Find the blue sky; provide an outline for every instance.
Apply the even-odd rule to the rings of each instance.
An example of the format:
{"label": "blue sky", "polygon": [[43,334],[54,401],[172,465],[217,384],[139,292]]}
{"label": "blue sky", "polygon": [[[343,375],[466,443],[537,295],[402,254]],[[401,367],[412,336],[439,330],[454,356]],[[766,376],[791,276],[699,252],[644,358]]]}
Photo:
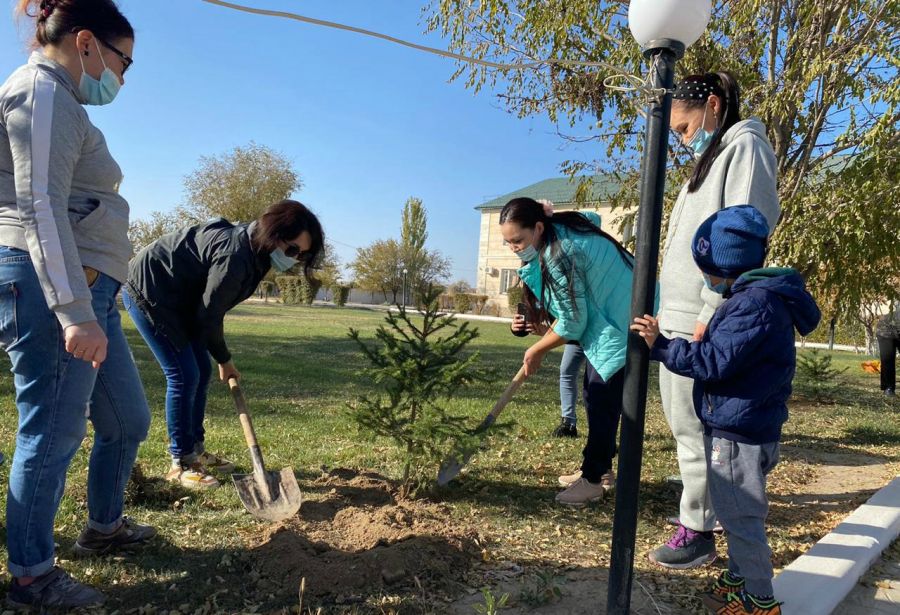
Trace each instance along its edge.
{"label": "blue sky", "polygon": [[[358,35],[277,19],[243,14],[193,0],[119,0],[137,30],[135,64],[118,99],[109,107],[88,109],[94,122],[102,129],[126,176],[121,192],[129,199],[135,218],[173,207],[183,201],[182,178],[196,167],[199,156],[218,154],[252,140],[283,152],[294,164],[306,184],[296,196],[318,212],[344,263],[353,258],[354,248],[378,239],[399,236],[401,206],[410,195],[423,198],[429,215],[430,245],[453,259],[453,279],[475,280],[479,217],[473,207],[487,199],[558,174],[559,162],[591,154],[562,144],[552,124],[542,119],[519,120],[502,109],[489,89],[477,95],[448,80],[455,67],[452,61]],[[247,0],[253,6],[297,11],[310,16],[347,23],[442,47],[439,37],[423,35],[420,13],[423,2]],[[7,75],[25,60],[25,32],[8,17],[0,20],[0,74]]]}

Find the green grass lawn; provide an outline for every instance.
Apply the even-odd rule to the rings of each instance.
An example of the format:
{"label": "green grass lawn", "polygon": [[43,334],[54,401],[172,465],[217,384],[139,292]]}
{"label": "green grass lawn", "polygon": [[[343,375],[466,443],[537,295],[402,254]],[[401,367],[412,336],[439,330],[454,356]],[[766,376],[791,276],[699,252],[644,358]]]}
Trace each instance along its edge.
{"label": "green grass lawn", "polygon": [[[369,311],[321,307],[305,308],[258,304],[240,306],[227,318],[226,330],[269,469],[293,466],[304,490],[325,467],[367,468],[396,478],[400,462],[390,441],[367,442],[345,418],[346,403],[374,389],[358,372],[366,365],[346,331],[352,326],[370,335],[383,316]],[[240,591],[247,571],[241,554],[265,529],[246,513],[230,485],[212,493],[192,494],[158,480],[168,467],[164,407],[165,381],[149,350],[125,316],[126,328],[154,416],[150,436],[139,452],[140,479],[129,488],[129,514],[160,529],[160,538],[136,557],[63,563],[79,578],[107,590],[120,613],[221,613],[255,612],[262,601]],[[557,476],[578,468],[583,440],[556,440],[547,436],[558,420],[558,352],[546,361],[542,373],[525,384],[502,418],[513,425],[505,436],[492,440],[490,450],[477,456],[462,481],[429,497],[445,501],[453,521],[476,527],[482,539],[484,565],[513,560],[532,572],[608,566],[613,503],[609,502],[580,511],[561,509],[553,504]],[[785,443],[808,449],[877,455],[895,475],[900,459],[900,424],[897,405],[878,395],[877,378],[858,369],[863,357],[835,352],[836,365],[849,367],[837,404],[824,406],[797,404],[785,431]],[[645,554],[668,536],[664,517],[677,512],[676,495],[664,478],[677,472],[674,443],[663,419],[654,376],[648,408],[640,519],[636,563],[643,586],[688,611],[700,604],[691,596],[715,571],[709,570],[669,576],[651,568]],[[496,369],[502,382],[475,385],[448,403],[476,419],[485,414],[518,368],[528,341],[512,337],[504,324],[476,323],[482,335],[474,344],[485,365]],[[774,502],[771,535],[777,565],[784,565],[823,534],[847,508],[809,512]],[[207,421],[207,446],[249,468],[243,439],[226,386],[217,382],[211,385]],[[74,460],[56,526],[61,560],[69,560],[70,547],[85,521],[85,481],[89,447],[89,440]],[[13,452],[16,421],[12,383],[5,355],[0,361],[0,449],[9,457]],[[785,462],[772,478],[775,493],[788,492],[808,478],[808,466]],[[5,481],[9,462],[0,468]],[[578,413],[586,428],[581,404]]]}

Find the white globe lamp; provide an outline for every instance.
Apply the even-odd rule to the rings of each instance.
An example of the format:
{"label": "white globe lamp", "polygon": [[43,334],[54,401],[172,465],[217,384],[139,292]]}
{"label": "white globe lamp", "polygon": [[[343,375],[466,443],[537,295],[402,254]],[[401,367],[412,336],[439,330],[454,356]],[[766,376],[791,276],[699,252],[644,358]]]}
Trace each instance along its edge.
{"label": "white globe lamp", "polygon": [[629,5],[628,16],[629,27],[633,36],[643,49],[660,45],[665,41],[676,41],[686,48],[698,40],[705,30],[711,17],[711,0],[632,0]]}

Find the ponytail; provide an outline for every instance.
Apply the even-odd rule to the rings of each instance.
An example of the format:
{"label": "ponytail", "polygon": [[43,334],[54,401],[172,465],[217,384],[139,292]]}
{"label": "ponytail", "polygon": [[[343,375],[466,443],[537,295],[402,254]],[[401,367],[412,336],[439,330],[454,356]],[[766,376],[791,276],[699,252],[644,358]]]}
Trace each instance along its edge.
{"label": "ponytail", "polygon": [[68,35],[76,33],[81,30],[88,30],[100,39],[112,42],[123,39],[134,39],[134,31],[130,23],[112,0],[16,0],[16,15],[35,19],[34,45],[39,46],[57,45]]}
{"label": "ponytail", "polygon": [[718,95],[723,102],[723,111],[718,120],[717,130],[707,149],[697,162],[688,183],[688,193],[694,193],[701,187],[720,152],[723,136],[732,126],[741,121],[740,112],[740,89],[733,75],[725,71],[716,73],[707,73],[703,75],[692,75],[685,78],[677,85],[673,98],[680,104],[688,108],[701,108],[708,104],[709,95]]}

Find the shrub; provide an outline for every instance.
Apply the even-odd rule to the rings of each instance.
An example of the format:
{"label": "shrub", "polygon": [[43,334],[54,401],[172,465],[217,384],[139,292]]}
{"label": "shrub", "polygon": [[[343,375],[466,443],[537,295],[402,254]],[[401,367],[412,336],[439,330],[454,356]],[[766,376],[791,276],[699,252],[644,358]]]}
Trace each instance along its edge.
{"label": "shrub", "polygon": [[812,350],[797,354],[797,366],[795,378],[795,388],[800,395],[817,403],[833,403],[835,394],[842,384],[841,375],[848,369],[837,370],[832,365],[832,356],[826,353],[822,353],[817,350]]}
{"label": "shrub", "polygon": [[332,289],[333,296],[332,298],[335,305],[342,307],[346,304],[350,294],[351,289],[349,286],[339,285]]}
{"label": "shrub", "polygon": [[453,296],[455,312],[464,314],[471,310],[472,306],[472,300],[471,295],[464,293],[458,293]]}
{"label": "shrub", "polygon": [[300,301],[300,278],[297,276],[279,276],[275,278],[275,283],[279,290],[282,303],[288,305],[297,305]]}
{"label": "shrub", "polygon": [[516,286],[508,289],[507,293],[508,305],[513,314],[516,311],[518,304],[522,302],[524,298],[524,289],[520,286]]}
{"label": "shrub", "polygon": [[306,305],[312,305],[320,288],[322,285],[321,281],[314,278],[310,280],[300,275],[299,292],[299,301]]}

